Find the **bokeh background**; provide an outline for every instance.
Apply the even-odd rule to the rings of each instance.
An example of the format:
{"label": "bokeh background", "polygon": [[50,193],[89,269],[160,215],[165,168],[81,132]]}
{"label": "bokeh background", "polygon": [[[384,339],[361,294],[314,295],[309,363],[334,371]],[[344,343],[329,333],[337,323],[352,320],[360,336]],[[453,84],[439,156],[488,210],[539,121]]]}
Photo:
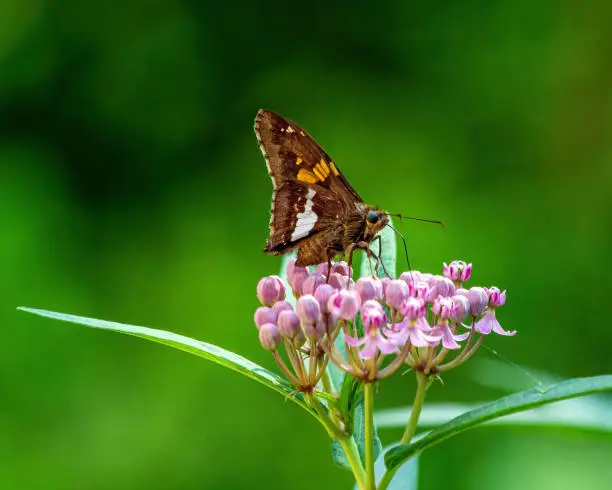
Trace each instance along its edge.
{"label": "bokeh background", "polygon": [[[0,319],[3,333],[0,348],[0,489],[268,489],[351,488],[350,474],[332,465],[326,433],[300,410],[261,386],[203,360],[144,341],[29,316],[13,308],[24,305],[172,330],[220,345],[272,368],[271,358],[259,348],[252,320],[258,278],[277,271],[281,260],[261,253],[267,234],[271,185],[251,127],[258,108],[270,108],[298,122],[325,147],[366,201],[395,212],[445,220],[449,232],[417,222],[403,223],[415,269],[439,272],[442,263],[459,257],[475,263],[473,283],[508,288],[508,303],[499,315],[505,328],[520,331],[516,338],[490,338],[489,346],[516,363],[569,377],[611,373],[612,330],[606,320],[612,291],[609,270],[612,236],[612,9],[607,1],[319,2],[194,2],[173,0],[104,2],[5,0],[0,3]],[[609,489],[612,482],[611,436],[577,430],[484,427],[445,442],[422,456],[421,488],[490,489]],[[480,360],[494,357],[485,350],[431,391],[431,401],[481,401],[505,394],[476,382]],[[415,385],[411,376],[397,376],[379,386],[378,406],[395,407],[409,403]],[[380,435],[389,444],[401,433],[387,430]]]}

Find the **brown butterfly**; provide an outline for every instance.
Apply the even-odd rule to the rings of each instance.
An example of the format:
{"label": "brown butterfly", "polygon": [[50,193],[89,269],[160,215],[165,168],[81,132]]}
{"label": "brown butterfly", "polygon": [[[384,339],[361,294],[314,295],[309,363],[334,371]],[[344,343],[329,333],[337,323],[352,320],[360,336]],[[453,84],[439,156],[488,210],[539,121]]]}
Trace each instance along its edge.
{"label": "brown butterfly", "polygon": [[377,233],[389,222],[388,213],[375,207],[365,204],[340,171],[338,167],[319,145],[298,125],[269,110],[258,110],[255,121],[255,133],[267,164],[274,188],[271,211],[270,234],[264,252],[277,255],[297,249],[297,265],[302,266],[330,262],[335,255],[346,252],[350,265],[354,250],[363,249],[379,263],[379,257],[369,248]]}

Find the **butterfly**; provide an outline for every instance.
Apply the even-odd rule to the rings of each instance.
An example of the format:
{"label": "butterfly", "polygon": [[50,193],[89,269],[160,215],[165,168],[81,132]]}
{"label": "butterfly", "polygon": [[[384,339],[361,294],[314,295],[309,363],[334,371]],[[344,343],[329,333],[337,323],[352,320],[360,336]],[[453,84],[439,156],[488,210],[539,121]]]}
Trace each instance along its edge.
{"label": "butterfly", "polygon": [[278,255],[297,249],[297,266],[304,266],[330,262],[337,254],[347,254],[350,266],[354,250],[363,249],[379,263],[379,257],[369,248],[373,241],[380,238],[377,234],[389,221],[388,213],[378,208],[365,204],[341,172],[338,166],[322,148],[297,124],[271,111],[260,109],[255,118],[255,132],[273,183],[273,191],[269,237],[264,251],[271,254]]}

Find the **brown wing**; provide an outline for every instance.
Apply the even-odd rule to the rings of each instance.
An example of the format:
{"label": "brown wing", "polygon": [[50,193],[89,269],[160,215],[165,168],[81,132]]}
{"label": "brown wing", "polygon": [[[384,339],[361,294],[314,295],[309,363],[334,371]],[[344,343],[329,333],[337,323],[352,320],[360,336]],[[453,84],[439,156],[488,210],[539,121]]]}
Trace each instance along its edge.
{"label": "brown wing", "polygon": [[[362,202],[360,197],[347,181],[333,161],[314,140],[298,125],[270,111],[260,110],[257,114],[255,122],[255,131],[274,186],[270,226],[270,235],[266,249],[270,253],[281,254],[298,246],[305,246],[306,241],[318,233],[324,232],[327,242],[332,245],[335,230],[355,208],[355,202]],[[309,242],[309,249],[318,248],[320,239]],[[321,261],[327,260],[325,246],[320,251],[321,256],[326,255]],[[316,255],[313,249],[311,255]]]}
{"label": "brown wing", "polygon": [[255,130],[261,150],[264,155],[275,188],[280,187],[281,183],[287,180],[297,180],[309,184],[315,184],[331,190],[337,193],[338,197],[353,202],[362,202],[361,198],[344,177],[338,167],[319,145],[301,127],[271,111],[260,109],[257,114],[255,121]]}

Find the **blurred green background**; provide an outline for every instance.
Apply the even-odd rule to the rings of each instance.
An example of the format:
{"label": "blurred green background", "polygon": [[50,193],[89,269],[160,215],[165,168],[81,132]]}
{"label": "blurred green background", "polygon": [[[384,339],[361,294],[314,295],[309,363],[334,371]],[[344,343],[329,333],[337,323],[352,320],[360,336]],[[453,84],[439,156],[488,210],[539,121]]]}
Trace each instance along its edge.
{"label": "blurred green background", "polygon": [[[367,202],[414,216],[444,219],[449,232],[416,221],[403,224],[415,270],[441,271],[441,262],[461,258],[475,263],[472,285],[496,285],[509,290],[507,306],[498,313],[504,327],[520,331],[515,338],[489,338],[488,345],[513,361],[568,377],[610,373],[612,332],[605,319],[612,289],[608,272],[612,237],[612,5],[607,1],[320,2],[209,2],[124,0],[117,3],[31,0],[3,0],[0,4],[0,222],[1,320],[0,489],[351,489],[350,474],[332,465],[326,433],[297,407],[259,385],[198,358],[135,339],[32,317],[13,308],[24,305],[172,330],[218,344],[272,368],[271,357],[259,348],[252,320],[258,278],[277,271],[281,260],[261,253],[267,234],[271,185],[251,127],[257,108],[270,108],[299,123],[324,146]],[[611,436],[576,430],[484,427],[438,445],[422,457],[421,489],[447,488],[464,489],[609,489],[612,483]],[[478,360],[493,357],[485,350],[431,391],[430,400],[481,401],[505,394],[475,382]],[[412,376],[396,376],[380,385],[377,405],[392,408],[409,403],[414,387]],[[381,436],[389,444],[401,433],[387,430]]]}

